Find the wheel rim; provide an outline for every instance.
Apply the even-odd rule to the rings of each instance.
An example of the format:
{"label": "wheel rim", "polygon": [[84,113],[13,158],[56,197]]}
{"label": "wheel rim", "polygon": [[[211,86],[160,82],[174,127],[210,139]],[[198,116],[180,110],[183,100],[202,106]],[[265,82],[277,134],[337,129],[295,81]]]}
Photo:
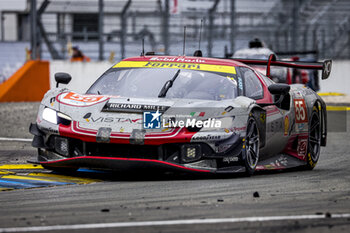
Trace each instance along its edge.
{"label": "wheel rim", "polygon": [[256,167],[259,157],[259,136],[258,129],[256,123],[253,119],[250,119],[248,123],[247,129],[246,142],[246,158],[247,164],[250,168],[254,169]]}
{"label": "wheel rim", "polygon": [[313,112],[311,120],[309,135],[309,152],[313,161],[317,161],[320,153],[321,139],[321,134],[320,136],[321,131],[320,126],[319,116],[317,112]]}

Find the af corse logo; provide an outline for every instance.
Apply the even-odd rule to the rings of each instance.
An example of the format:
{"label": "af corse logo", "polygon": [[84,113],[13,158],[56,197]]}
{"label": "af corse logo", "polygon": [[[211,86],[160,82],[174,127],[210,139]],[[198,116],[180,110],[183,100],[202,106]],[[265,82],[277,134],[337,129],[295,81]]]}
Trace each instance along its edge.
{"label": "af corse logo", "polygon": [[143,115],[144,124],[143,125],[145,129],[150,129],[161,128],[161,112],[160,114],[158,109],[156,112],[152,111],[153,112],[144,112]]}

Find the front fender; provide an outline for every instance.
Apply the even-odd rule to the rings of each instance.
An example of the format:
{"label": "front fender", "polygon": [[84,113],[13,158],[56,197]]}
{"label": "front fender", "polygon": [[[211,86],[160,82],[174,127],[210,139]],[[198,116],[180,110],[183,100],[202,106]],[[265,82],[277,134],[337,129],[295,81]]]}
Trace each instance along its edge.
{"label": "front fender", "polygon": [[255,104],[250,108],[250,113],[249,115],[254,117],[256,120],[259,131],[260,148],[265,146],[266,138],[266,110]]}

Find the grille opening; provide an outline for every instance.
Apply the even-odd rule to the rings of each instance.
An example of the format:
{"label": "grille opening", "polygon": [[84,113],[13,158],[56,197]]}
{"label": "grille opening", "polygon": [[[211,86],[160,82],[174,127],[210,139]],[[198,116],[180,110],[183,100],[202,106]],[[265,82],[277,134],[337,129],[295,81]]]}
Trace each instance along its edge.
{"label": "grille opening", "polygon": [[[181,155],[181,146],[184,145],[179,143],[158,145],[142,145],[120,144],[106,143],[86,142],[76,139],[57,136],[51,136],[48,143],[50,150],[63,156],[68,157],[88,156],[109,157],[134,158],[145,159],[162,160],[166,161],[170,159],[170,161],[180,163],[185,163],[180,159]],[[68,154],[62,154],[60,148],[56,148],[59,144],[55,142],[61,139],[68,139]],[[201,156],[207,156],[212,154],[212,151],[209,146],[203,143],[196,143],[198,146],[201,145],[202,151]],[[173,160],[174,156],[179,158]]]}
{"label": "grille opening", "polygon": [[85,142],[86,151],[86,155],[91,156],[117,157],[128,158],[152,159],[158,159],[158,146],[146,145],[140,145],[118,144],[111,144],[91,143]]}

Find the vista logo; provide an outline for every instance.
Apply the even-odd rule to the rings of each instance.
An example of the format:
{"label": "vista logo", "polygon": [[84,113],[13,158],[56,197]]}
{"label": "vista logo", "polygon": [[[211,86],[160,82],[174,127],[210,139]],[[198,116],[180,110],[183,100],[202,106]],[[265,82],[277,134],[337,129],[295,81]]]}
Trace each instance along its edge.
{"label": "vista logo", "polygon": [[88,122],[94,122],[92,123],[99,122],[110,123],[115,122],[122,123],[126,122],[127,123],[136,123],[141,124],[142,118],[133,119],[129,118],[113,117],[95,117],[91,116],[91,113],[87,113],[83,118]]}

